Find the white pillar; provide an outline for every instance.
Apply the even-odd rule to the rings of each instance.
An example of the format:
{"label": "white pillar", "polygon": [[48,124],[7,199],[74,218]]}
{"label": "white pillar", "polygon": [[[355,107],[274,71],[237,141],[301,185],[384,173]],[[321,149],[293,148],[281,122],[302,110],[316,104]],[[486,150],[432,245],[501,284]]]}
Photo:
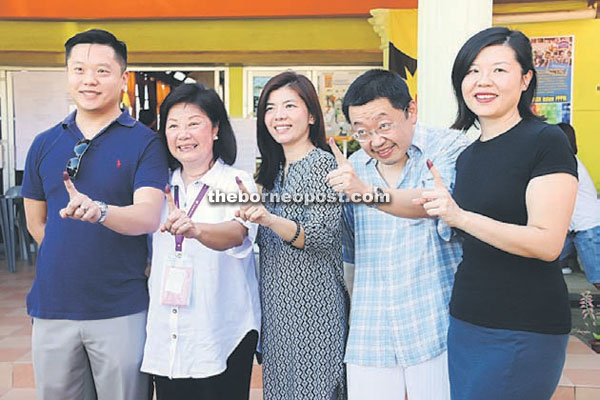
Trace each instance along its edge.
{"label": "white pillar", "polygon": [[457,52],[467,39],[475,33],[492,25],[492,0],[420,0],[418,6],[418,75],[417,79],[418,93],[417,97],[419,122],[432,126],[449,127],[454,121],[456,114],[456,106],[451,83],[451,70]]}

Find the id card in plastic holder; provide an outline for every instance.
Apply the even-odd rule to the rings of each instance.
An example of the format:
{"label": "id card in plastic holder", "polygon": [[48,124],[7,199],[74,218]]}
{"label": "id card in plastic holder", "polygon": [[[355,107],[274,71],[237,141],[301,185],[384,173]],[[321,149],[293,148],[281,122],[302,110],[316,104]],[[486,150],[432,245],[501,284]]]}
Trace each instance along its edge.
{"label": "id card in plastic holder", "polygon": [[189,306],[191,294],[193,270],[189,259],[183,257],[182,253],[178,252],[168,258],[162,281],[161,300],[161,305],[175,306],[182,307]]}

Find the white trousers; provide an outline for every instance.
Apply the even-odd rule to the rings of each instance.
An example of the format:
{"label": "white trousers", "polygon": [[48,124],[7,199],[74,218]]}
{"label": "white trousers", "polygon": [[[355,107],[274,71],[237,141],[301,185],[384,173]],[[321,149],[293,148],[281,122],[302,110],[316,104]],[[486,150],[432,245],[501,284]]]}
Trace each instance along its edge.
{"label": "white trousers", "polygon": [[400,367],[367,367],[347,363],[348,400],[403,400],[407,397],[410,400],[450,400],[450,394],[447,358],[447,351],[440,355],[423,363],[404,368]]}

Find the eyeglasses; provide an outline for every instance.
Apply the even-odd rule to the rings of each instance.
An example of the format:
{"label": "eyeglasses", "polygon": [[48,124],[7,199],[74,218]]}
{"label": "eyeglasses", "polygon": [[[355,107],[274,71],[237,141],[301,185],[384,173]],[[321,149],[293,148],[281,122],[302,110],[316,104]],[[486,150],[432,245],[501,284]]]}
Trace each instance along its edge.
{"label": "eyeglasses", "polygon": [[395,129],[395,124],[388,122],[381,122],[377,128],[373,130],[369,130],[364,128],[360,128],[352,132],[352,137],[360,142],[366,142],[372,139],[373,135],[376,134],[380,136],[385,136],[391,133]]}
{"label": "eyeglasses", "polygon": [[[351,136],[355,139],[360,142],[366,142],[372,140],[374,134],[384,137],[394,132],[395,127],[396,129],[396,124],[391,122],[380,122],[377,128],[373,130],[369,130],[364,128],[359,128],[352,131]],[[410,102],[401,110],[403,113],[405,118],[409,118],[409,112]]]}
{"label": "eyeglasses", "polygon": [[73,150],[76,156],[70,159],[69,159],[66,166],[66,170],[70,178],[73,179],[75,178],[78,172],[81,162],[83,156],[90,146],[91,140],[87,139],[82,139],[76,143]]}

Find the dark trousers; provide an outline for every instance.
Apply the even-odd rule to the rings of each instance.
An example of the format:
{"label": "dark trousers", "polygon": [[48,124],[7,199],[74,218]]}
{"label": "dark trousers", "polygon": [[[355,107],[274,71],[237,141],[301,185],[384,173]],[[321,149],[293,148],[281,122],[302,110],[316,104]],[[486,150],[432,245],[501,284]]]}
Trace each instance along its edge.
{"label": "dark trousers", "polygon": [[197,379],[191,378],[175,379],[159,376],[154,377],[156,389],[157,400],[248,400],[249,396],[251,372],[252,372],[253,356],[256,349],[258,334],[255,330],[251,330],[243,339],[228,358],[227,363],[227,369],[221,374],[210,377]]}

